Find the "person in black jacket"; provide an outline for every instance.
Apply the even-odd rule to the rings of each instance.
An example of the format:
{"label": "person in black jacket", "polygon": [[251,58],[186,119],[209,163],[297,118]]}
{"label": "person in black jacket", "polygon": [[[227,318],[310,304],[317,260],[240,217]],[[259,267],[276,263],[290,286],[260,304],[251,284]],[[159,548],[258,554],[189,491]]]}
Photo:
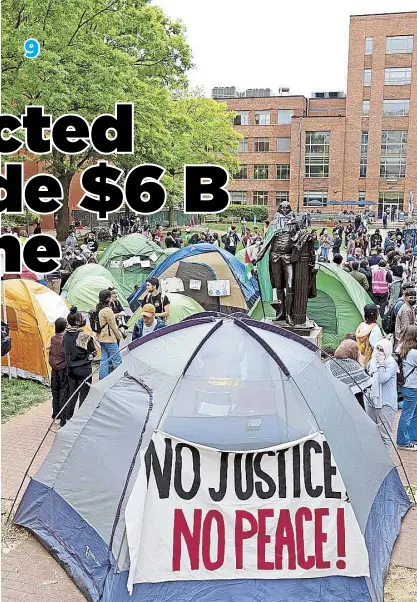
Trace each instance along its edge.
{"label": "person in black jacket", "polygon": [[78,398],[80,407],[88,394],[92,381],[92,362],[97,350],[93,338],[86,332],[83,329],[86,323],[81,313],[77,311],[77,307],[72,307],[68,316],[67,320],[69,327],[65,333],[63,341],[65,353],[65,358],[68,368],[68,378],[70,394],[71,397],[66,409],[66,420],[68,421],[73,415]]}
{"label": "person in black jacket", "polygon": [[66,425],[66,404],[70,395],[68,381],[68,370],[65,358],[65,352],[63,344],[63,340],[67,326],[67,321],[63,318],[58,318],[55,322],[55,334],[51,340],[49,354],[49,363],[52,369],[51,378],[52,406],[52,419],[55,420],[59,414],[60,422],[60,426]]}

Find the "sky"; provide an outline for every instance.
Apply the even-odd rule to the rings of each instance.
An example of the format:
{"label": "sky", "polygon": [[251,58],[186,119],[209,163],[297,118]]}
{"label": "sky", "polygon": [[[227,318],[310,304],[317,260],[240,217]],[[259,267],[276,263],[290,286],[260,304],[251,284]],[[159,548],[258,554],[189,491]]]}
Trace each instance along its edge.
{"label": "sky", "polygon": [[207,0],[153,0],[153,4],[160,5],[168,16],[181,19],[187,28],[187,40],[192,49],[195,68],[188,74],[192,86],[203,86],[207,96],[211,96],[211,88],[215,86],[235,86],[242,91],[248,88],[269,88],[277,94],[280,87],[290,87],[290,94],[301,94],[309,96],[316,91],[346,91],[349,24],[349,15],[359,14],[412,11],[417,9],[416,0],[292,0]]}

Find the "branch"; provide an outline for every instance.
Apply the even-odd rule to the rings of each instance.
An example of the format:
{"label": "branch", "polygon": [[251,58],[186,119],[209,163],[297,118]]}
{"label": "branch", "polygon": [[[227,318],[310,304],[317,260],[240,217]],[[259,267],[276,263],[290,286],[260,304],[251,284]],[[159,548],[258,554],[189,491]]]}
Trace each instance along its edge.
{"label": "branch", "polygon": [[91,158],[91,157],[93,153],[93,149],[92,146],[84,157],[77,165],[77,169],[80,169],[89,158]]}
{"label": "branch", "polygon": [[15,25],[15,29],[18,29],[21,23],[23,13],[25,8],[25,5],[24,2],[18,12],[17,19],[17,21]]}
{"label": "branch", "polygon": [[45,31],[46,26],[46,22],[50,12],[52,6],[53,0],[50,0],[46,11],[43,23],[43,30]]}
{"label": "branch", "polygon": [[79,23],[75,31],[71,37],[67,45],[70,46],[73,40],[81,28],[88,23],[93,20],[98,16],[103,13],[111,9],[114,5],[118,3],[119,0],[114,0],[108,4],[102,9],[87,19],[86,18],[83,22],[82,20],[86,12],[86,10],[84,10]]}

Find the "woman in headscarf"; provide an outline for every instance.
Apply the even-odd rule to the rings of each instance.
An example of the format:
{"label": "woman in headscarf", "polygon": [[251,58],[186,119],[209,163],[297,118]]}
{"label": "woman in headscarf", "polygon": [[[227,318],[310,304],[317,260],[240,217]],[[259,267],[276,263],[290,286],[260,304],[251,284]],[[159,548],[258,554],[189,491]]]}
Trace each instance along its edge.
{"label": "woman in headscarf", "polygon": [[356,330],[356,339],[359,352],[359,360],[358,360],[362,367],[366,367],[371,358],[373,351],[380,339],[382,339],[382,333],[377,321],[379,314],[379,308],[374,304],[367,304],[364,308],[364,322],[360,323]]}
{"label": "woman in headscarf", "polygon": [[389,452],[392,453],[393,425],[396,411],[398,407],[397,394],[397,377],[398,367],[393,355],[393,344],[387,339],[383,338],[376,345],[368,366],[368,371],[372,378],[372,385],[369,396],[370,399],[367,405],[367,413],[378,426],[380,431],[381,437]]}
{"label": "woman in headscarf", "polygon": [[334,358],[326,363],[326,367],[332,374],[335,377],[348,386],[357,399],[362,408],[365,409],[364,402],[363,391],[371,386],[371,381],[369,376],[361,366],[358,360],[359,356],[358,348],[355,341],[346,338],[335,351]]}

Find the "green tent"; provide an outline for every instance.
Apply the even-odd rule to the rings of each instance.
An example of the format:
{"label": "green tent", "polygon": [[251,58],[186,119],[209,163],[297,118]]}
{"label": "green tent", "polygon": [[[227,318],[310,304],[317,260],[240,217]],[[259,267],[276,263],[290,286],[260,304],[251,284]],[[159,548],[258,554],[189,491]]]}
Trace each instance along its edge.
{"label": "green tent", "polygon": [[[308,301],[308,317],[323,328],[323,335],[322,346],[336,348],[348,332],[354,332],[359,324],[363,319],[363,309],[366,304],[373,303],[368,294],[355,279],[351,277],[349,273],[331,264],[317,264],[319,268],[317,275],[317,297]],[[249,314],[256,319],[263,319],[263,310],[259,299]],[[268,300],[264,300],[264,309],[266,317],[275,317],[275,312]]]}
{"label": "green tent", "polygon": [[139,285],[146,280],[148,276],[167,256],[166,250],[161,249],[157,244],[150,241],[143,235],[135,233],[122,237],[111,244],[105,251],[99,261],[100,265],[108,269],[116,280],[120,291],[127,297],[134,291],[135,285]]}
{"label": "green tent", "polygon": [[[168,295],[170,303],[170,315],[167,321],[167,325],[175,324],[181,321],[188,316],[205,311],[203,307],[196,301],[192,298],[179,293],[171,293]],[[131,333],[135,324],[141,316],[142,309],[141,307],[133,314],[128,323],[128,329]]]}
{"label": "green tent", "polygon": [[[96,307],[100,291],[112,287],[118,287],[118,283],[111,273],[101,265],[95,264],[86,264],[76,269],[65,284],[63,290],[66,294],[66,301],[72,305],[76,306],[79,311],[87,312]],[[119,292],[119,299],[123,307],[128,307],[128,303],[120,290]]]}

